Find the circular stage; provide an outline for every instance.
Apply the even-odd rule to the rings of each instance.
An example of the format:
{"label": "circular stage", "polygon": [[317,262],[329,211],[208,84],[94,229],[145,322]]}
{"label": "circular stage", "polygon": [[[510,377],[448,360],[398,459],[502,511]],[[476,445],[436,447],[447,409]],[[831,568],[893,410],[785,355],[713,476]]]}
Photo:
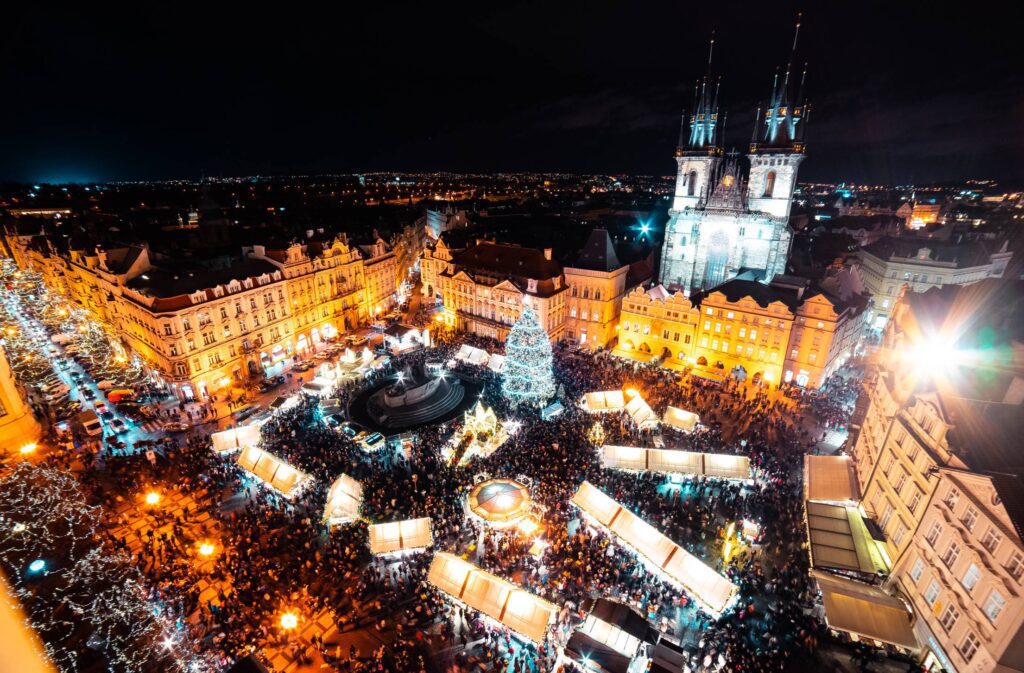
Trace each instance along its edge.
{"label": "circular stage", "polygon": [[491,479],[474,485],[468,496],[467,505],[471,513],[496,527],[508,527],[516,524],[529,514],[531,502],[528,490],[523,484],[511,479]]}
{"label": "circular stage", "polygon": [[407,369],[363,391],[350,402],[349,417],[361,425],[385,435],[390,435],[428,425],[446,422],[460,417],[478,401],[482,386],[449,372],[443,378],[418,370]]}

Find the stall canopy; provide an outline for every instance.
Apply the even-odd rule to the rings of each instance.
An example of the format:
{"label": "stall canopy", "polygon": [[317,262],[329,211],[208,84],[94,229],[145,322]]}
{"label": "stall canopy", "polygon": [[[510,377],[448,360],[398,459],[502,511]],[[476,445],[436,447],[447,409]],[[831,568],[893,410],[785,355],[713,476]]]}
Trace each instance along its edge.
{"label": "stall canopy", "polygon": [[623,392],[619,390],[613,390],[611,391],[601,391],[586,393],[581,403],[584,409],[591,412],[622,411],[625,407],[625,400]]}
{"label": "stall canopy", "polygon": [[361,483],[345,474],[341,474],[330,487],[325,508],[324,519],[331,525],[338,525],[352,521],[359,517],[362,495]]}
{"label": "stall canopy", "polygon": [[658,427],[659,421],[657,416],[641,395],[635,394],[627,403],[625,409],[639,428]]}
{"label": "stall canopy", "polygon": [[743,456],[724,454],[712,454],[666,449],[605,445],[602,449],[602,462],[605,468],[638,471],[648,471],[669,474],[681,474],[746,480],[750,478],[749,458]]}
{"label": "stall canopy", "polygon": [[268,452],[254,446],[250,446],[243,449],[236,461],[239,465],[254,475],[263,482],[282,493],[286,497],[291,498],[309,477]]}
{"label": "stall canopy", "polygon": [[252,425],[241,426],[215,433],[211,435],[212,447],[215,452],[224,453],[247,448],[258,444],[261,438],[260,427],[257,423]]}
{"label": "stall canopy", "polygon": [[371,554],[383,554],[407,550],[425,548],[433,543],[430,517],[425,517],[400,521],[369,525],[369,542]]}
{"label": "stall canopy", "polygon": [[558,609],[553,604],[515,585],[485,571],[451,554],[440,552],[434,555],[428,574],[428,582],[457,600],[485,614],[503,624],[513,631],[539,644],[543,643],[548,626],[555,618]]}
{"label": "stall canopy", "polygon": [[500,354],[491,354],[487,363],[488,368],[497,373],[503,373],[505,361],[505,356]]}
{"label": "stall canopy", "polygon": [[586,393],[581,401],[582,407],[587,411],[593,413],[626,411],[637,425],[642,428],[649,427],[655,427],[660,423],[657,416],[638,391],[630,389],[624,392],[619,390],[601,391]]}
{"label": "stall canopy", "polygon": [[888,564],[872,537],[863,517],[856,507],[805,501],[808,535],[810,546],[811,565],[815,568],[826,568],[869,575],[888,572]]}
{"label": "stall canopy", "polygon": [[487,351],[465,344],[463,344],[455,355],[455,359],[460,361],[479,366],[487,366],[490,356]]}
{"label": "stall canopy", "polygon": [[614,534],[648,561],[651,565],[681,586],[709,612],[714,615],[721,615],[739,590],[734,584],[618,503],[589,482],[584,481],[572,498],[572,502],[591,518]]}
{"label": "stall canopy", "polygon": [[664,424],[687,433],[693,432],[696,428],[700,421],[700,417],[696,414],[692,412],[672,406],[668,406],[662,420]]}
{"label": "stall canopy", "polygon": [[859,495],[853,462],[849,456],[818,456],[806,455],[804,459],[804,488],[806,500],[847,505],[855,505],[859,500]]}
{"label": "stall canopy", "polygon": [[903,602],[876,587],[844,578],[828,573],[815,571],[813,575],[817,581],[822,597],[827,625],[836,630],[910,649],[917,649],[918,645],[911,625],[911,613]]}

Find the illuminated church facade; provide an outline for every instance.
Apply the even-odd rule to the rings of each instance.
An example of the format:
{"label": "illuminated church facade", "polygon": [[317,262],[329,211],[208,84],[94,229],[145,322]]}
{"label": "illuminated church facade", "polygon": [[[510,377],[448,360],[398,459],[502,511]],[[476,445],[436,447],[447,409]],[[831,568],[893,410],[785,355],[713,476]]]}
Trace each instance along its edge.
{"label": "illuminated church facade", "polygon": [[684,117],[676,152],[677,178],[663,245],[660,268],[660,282],[668,288],[690,292],[712,288],[741,274],[767,282],[785,271],[792,233],[788,223],[798,169],[805,156],[804,131],[809,111],[803,99],[803,76],[791,82],[792,57],[783,75],[776,74],[769,105],[756,113],[754,133],[746,156],[723,150],[724,118],[720,124],[718,84],[711,79],[709,55],[708,74],[696,86],[693,113]]}

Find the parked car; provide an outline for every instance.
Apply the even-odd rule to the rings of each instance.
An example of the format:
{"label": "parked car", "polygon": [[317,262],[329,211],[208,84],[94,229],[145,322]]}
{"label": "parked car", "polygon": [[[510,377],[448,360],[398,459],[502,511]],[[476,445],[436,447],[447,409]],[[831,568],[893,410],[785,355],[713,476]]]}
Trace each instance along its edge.
{"label": "parked car", "polygon": [[353,348],[362,348],[368,344],[368,339],[364,336],[354,336],[350,342]]}
{"label": "parked car", "polygon": [[88,400],[92,400],[96,398],[96,393],[90,388],[83,388],[81,393],[84,398]]}
{"label": "parked car", "polygon": [[386,441],[384,436],[377,431],[362,438],[359,443],[362,448],[369,451],[373,451],[383,447]]}
{"label": "parked car", "polygon": [[127,426],[121,419],[115,418],[110,421],[110,426],[115,434],[119,434],[128,430]]}
{"label": "parked car", "polygon": [[324,416],[324,421],[327,426],[332,429],[338,429],[344,422],[344,416],[340,412],[329,414]]}
{"label": "parked car", "polygon": [[168,422],[163,424],[162,429],[164,432],[171,433],[178,433],[187,431],[190,427],[188,424],[180,422]]}
{"label": "parked car", "polygon": [[259,389],[262,394],[270,391],[285,383],[285,377],[280,375],[272,378],[266,379],[260,384]]}
{"label": "parked car", "polygon": [[302,372],[309,370],[313,365],[305,361],[301,361],[294,364],[292,368],[293,371]]}
{"label": "parked car", "polygon": [[350,421],[341,424],[338,429],[341,433],[354,441],[359,439],[366,434],[366,430],[358,424]]}
{"label": "parked car", "polygon": [[253,404],[242,408],[233,414],[235,419],[240,422],[259,412],[262,407],[258,404]]}

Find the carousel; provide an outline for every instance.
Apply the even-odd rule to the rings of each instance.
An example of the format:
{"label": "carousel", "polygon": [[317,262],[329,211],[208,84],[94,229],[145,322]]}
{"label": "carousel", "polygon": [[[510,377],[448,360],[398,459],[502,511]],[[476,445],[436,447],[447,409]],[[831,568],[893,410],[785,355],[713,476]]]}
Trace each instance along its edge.
{"label": "carousel", "polygon": [[482,520],[489,525],[496,528],[509,528],[515,526],[536,528],[535,506],[525,485],[518,481],[510,479],[486,479],[480,481],[471,489],[467,501],[467,508],[470,514]]}

